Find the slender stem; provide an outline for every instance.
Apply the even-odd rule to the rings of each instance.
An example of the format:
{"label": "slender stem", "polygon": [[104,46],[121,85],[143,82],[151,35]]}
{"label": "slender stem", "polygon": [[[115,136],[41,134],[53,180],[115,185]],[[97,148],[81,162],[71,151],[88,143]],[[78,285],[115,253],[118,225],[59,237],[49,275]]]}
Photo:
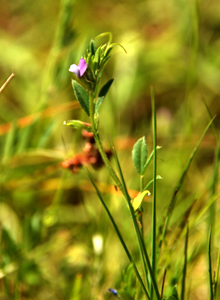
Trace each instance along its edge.
{"label": "slender stem", "polygon": [[[156,176],[157,160],[156,141],[156,113],[155,108],[154,91],[152,86],[150,90],[151,94],[152,110],[153,120],[152,118],[153,126],[153,140],[154,156],[153,175],[153,180],[154,178],[153,185],[153,194],[152,213],[152,265],[151,263],[154,274],[156,280],[157,271],[156,270],[156,258],[157,260],[156,253]],[[153,300],[153,290],[151,287],[151,294]]]}
{"label": "slender stem", "polygon": [[[127,197],[126,200],[130,202],[130,197],[127,191],[127,189],[126,185],[122,171],[119,160],[118,159],[117,153],[114,146],[113,145],[113,149],[117,165],[121,180],[124,188],[126,192]],[[149,283],[148,276],[147,267],[145,259],[144,252],[142,250],[140,243],[138,243],[141,256],[141,258],[143,266],[145,277],[146,284],[149,288]],[[139,220],[141,223],[142,225],[142,218],[143,214],[141,210],[141,216]],[[144,239],[143,225],[142,228],[142,238]]]}
{"label": "slender stem", "polygon": [[1,87],[0,90],[0,94],[2,92],[10,81],[15,75],[13,72]]}
{"label": "slender stem", "polygon": [[[139,209],[140,212],[138,216],[138,220],[140,223],[141,230],[142,236],[144,239],[144,234],[143,219],[143,205],[141,205]],[[140,178],[140,190],[141,194],[143,192],[144,176],[145,175],[141,175]]]}
{"label": "slender stem", "polygon": [[154,275],[153,271],[152,270],[150,262],[145,246],[143,239],[141,235],[137,221],[134,212],[131,202],[131,199],[127,192],[124,188],[122,184],[114,170],[111,165],[106,155],[101,143],[99,136],[98,130],[97,130],[94,118],[94,96],[91,91],[89,94],[89,106],[91,122],[92,130],[97,147],[103,160],[103,161],[108,169],[110,174],[117,185],[122,192],[126,200],[129,207],[129,209],[131,213],[132,219],[136,234],[140,250],[140,252],[144,255],[148,268],[154,289],[158,300],[160,300],[160,296]]}
{"label": "slender stem", "polygon": [[143,282],[135,264],[129,251],[119,230],[110,212],[101,195],[91,175],[89,171],[87,169],[88,175],[92,183],[96,190],[98,196],[111,221],[116,232],[123,247],[129,260],[133,267],[136,275],[146,296],[150,300],[150,297]]}
{"label": "slender stem", "polygon": [[213,288],[212,273],[212,269],[211,252],[211,243],[212,245],[211,241],[212,225],[210,227],[209,237],[208,244],[208,261],[209,277],[209,286],[210,296],[210,300],[213,300],[214,299],[213,294]]}
{"label": "slender stem", "polygon": [[219,269],[220,263],[220,244],[219,246],[218,255],[217,264],[216,273],[214,287],[214,299],[216,300],[217,291],[218,285]]}
{"label": "slender stem", "polygon": [[187,256],[188,242],[189,228],[187,224],[187,229],[185,241],[184,256],[184,263],[183,272],[182,283],[181,296],[181,300],[184,300],[185,294],[186,277],[187,267]]}
{"label": "slender stem", "polygon": [[125,191],[121,182],[111,165],[107,156],[104,150],[100,141],[99,134],[95,123],[94,116],[94,108],[93,95],[90,91],[89,96],[89,106],[91,122],[92,130],[96,144],[101,156],[111,175],[117,185],[122,192],[125,197],[126,195],[126,191]]}
{"label": "slender stem", "polygon": [[140,178],[140,192],[143,192],[144,176],[145,175],[141,175]]}
{"label": "slender stem", "polygon": [[163,299],[163,295],[165,282],[166,276],[166,269],[165,269],[162,282],[161,295],[161,299]]}

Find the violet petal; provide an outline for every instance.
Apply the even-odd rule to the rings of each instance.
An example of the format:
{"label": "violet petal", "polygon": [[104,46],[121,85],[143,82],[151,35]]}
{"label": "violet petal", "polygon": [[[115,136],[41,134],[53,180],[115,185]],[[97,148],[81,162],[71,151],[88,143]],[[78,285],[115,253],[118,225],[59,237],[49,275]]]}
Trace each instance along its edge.
{"label": "violet petal", "polygon": [[84,59],[80,59],[78,66],[80,74],[80,77],[83,76],[83,75],[85,72],[87,68],[87,65],[85,60]]}

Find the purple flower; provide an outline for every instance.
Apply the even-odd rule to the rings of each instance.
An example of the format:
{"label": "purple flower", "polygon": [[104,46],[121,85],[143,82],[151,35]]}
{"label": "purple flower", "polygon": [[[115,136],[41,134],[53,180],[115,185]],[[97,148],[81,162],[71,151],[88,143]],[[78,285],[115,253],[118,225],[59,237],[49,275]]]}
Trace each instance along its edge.
{"label": "purple flower", "polygon": [[74,64],[73,64],[70,66],[69,71],[75,73],[77,77],[82,77],[85,72],[87,68],[87,65],[85,60],[84,59],[80,59],[78,66]]}

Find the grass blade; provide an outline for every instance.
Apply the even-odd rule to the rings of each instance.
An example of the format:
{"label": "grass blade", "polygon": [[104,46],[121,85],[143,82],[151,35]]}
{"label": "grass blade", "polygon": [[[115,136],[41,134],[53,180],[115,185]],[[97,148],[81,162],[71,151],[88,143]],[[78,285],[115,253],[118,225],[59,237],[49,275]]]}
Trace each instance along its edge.
{"label": "grass blade", "polygon": [[14,148],[13,146],[15,138],[15,134],[16,128],[15,123],[12,123],[11,129],[7,135],[6,138],[6,140],[4,148],[3,161],[2,159],[3,164],[7,163],[8,159],[12,156]]}
{"label": "grass blade", "polygon": [[157,253],[158,256],[164,239],[165,237],[167,227],[172,213],[176,203],[176,197],[181,187],[186,176],[187,172],[196,153],[200,144],[206,133],[213,121],[215,117],[208,123],[208,124],[205,129],[196,145],[191,154],[188,161],[187,162],[183,172],[175,188],[174,189],[173,195],[169,204],[166,216],[165,224],[164,225],[162,235],[160,239],[158,248]]}
{"label": "grass blade", "polygon": [[181,298],[179,299],[184,300],[185,292],[186,275],[187,269],[187,257],[188,241],[189,229],[187,225],[187,229],[185,241],[184,256],[184,263],[183,272],[182,283]]}
{"label": "grass blade", "polygon": [[209,279],[209,286],[210,296],[210,300],[211,300],[215,299],[213,297],[213,289],[212,274],[212,270],[211,253],[211,242],[212,244],[211,240],[212,226],[211,224],[209,233],[208,248],[208,263]]}
{"label": "grass blade", "polygon": [[[156,136],[156,113],[155,104],[154,91],[153,87],[151,87],[150,92],[151,96],[152,112],[152,117],[153,137],[153,149],[154,153],[153,170],[153,189],[152,210],[152,252],[151,263],[153,271],[156,280],[157,282],[157,265],[156,258],[157,260],[156,249],[156,238],[157,240],[156,233],[156,183],[157,163],[157,158],[156,143],[157,145]],[[153,300],[153,288],[151,284],[151,297]]]}
{"label": "grass blade", "polygon": [[220,258],[220,245],[219,247],[218,255],[217,266],[215,279],[214,288],[214,299],[216,299],[217,292],[218,282],[219,272]]}
{"label": "grass blade", "polygon": [[[220,143],[219,136],[218,134],[215,126],[213,122],[212,124],[212,128],[213,132],[216,142],[216,146],[214,158],[213,178],[212,180],[211,191],[212,196],[216,193],[216,189],[218,178],[218,164],[220,152]],[[209,214],[209,222],[208,226],[210,226],[211,223],[213,227],[215,223],[215,203],[214,201],[210,207]],[[206,102],[204,98],[202,98],[203,102],[205,106],[210,119],[214,118],[213,117]]]}
{"label": "grass blade", "polygon": [[106,212],[107,213],[114,228],[123,247],[130,262],[133,266],[134,270],[140,284],[141,284],[143,291],[149,300],[150,300],[150,297],[143,282],[135,264],[129,251],[119,230],[107,206],[104,201],[98,188],[95,183],[91,174],[87,168],[87,172],[90,179],[93,185],[100,200]]}
{"label": "grass blade", "polygon": [[[120,175],[121,181],[127,196],[127,199],[130,199],[130,197],[128,193],[126,184],[124,178],[123,174],[118,157],[113,142],[111,142],[114,156],[116,161],[117,167]],[[139,244],[139,248],[141,256],[143,266],[144,270],[146,284],[149,285],[147,273],[147,268],[146,263],[144,257],[144,253],[140,244],[141,243],[137,243]],[[130,200],[129,201],[130,203]]]}

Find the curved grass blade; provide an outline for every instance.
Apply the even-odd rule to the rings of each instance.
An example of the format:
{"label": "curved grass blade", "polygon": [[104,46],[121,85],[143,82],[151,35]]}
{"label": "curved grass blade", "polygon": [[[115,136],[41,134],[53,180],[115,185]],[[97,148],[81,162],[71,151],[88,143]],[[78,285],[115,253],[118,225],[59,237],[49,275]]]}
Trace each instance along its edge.
{"label": "curved grass blade", "polygon": [[[130,195],[128,193],[126,185],[122,171],[117,154],[117,153],[114,146],[113,142],[111,141],[113,152],[116,162],[117,166],[120,176],[123,187],[127,196],[127,200],[131,205],[130,201],[131,201]],[[136,216],[132,217],[134,226],[137,234],[139,248],[141,256],[143,266],[144,270],[146,284],[149,285],[148,277],[147,274],[148,274],[147,269],[146,262],[144,258],[144,252],[143,252],[141,244],[140,244],[138,236],[139,228],[135,227],[135,223],[134,218],[136,221],[135,217]],[[134,215],[134,211],[132,207],[131,213],[132,215],[132,211]]]}
{"label": "curved grass blade", "polygon": [[187,257],[188,241],[189,229],[187,225],[187,229],[185,241],[184,256],[184,261],[183,274],[182,281],[181,298],[179,299],[184,300],[185,294],[185,286],[186,280],[187,264]]}
{"label": "curved grass blade", "polygon": [[166,276],[166,269],[165,269],[162,282],[161,295],[161,299],[163,299],[163,295],[165,282]]}
{"label": "curved grass blade", "polygon": [[[136,219],[133,207],[130,200],[132,200],[131,199],[127,191],[126,185],[124,179],[120,165],[114,146],[113,149],[120,175],[122,183],[126,193],[125,193],[127,204],[128,204],[132,219],[136,234],[140,251],[144,269],[145,273],[145,277],[146,275],[146,265],[147,265],[149,273],[152,283],[156,296],[157,300],[160,300],[160,296],[156,281],[154,275],[153,270],[151,266],[149,258],[144,242],[143,238],[140,231],[139,226]],[[148,279],[146,279],[147,284],[148,283]]]}
{"label": "curved grass blade", "polygon": [[[211,192],[212,196],[216,193],[216,189],[218,181],[218,170],[220,151],[220,144],[219,135],[215,126],[213,122],[212,124],[212,128],[213,132],[216,142],[216,146],[214,158],[213,175],[213,177],[211,187]],[[209,222],[208,226],[210,226],[211,223],[213,227],[214,227],[215,223],[215,213],[216,208],[215,206],[215,202],[213,202],[209,210],[209,217],[208,222]],[[212,119],[212,115],[206,102],[205,103],[205,99],[202,97],[203,102],[205,106],[210,119]],[[215,228],[213,228],[214,231]]]}
{"label": "curved grass blade", "polygon": [[208,248],[208,263],[209,279],[209,288],[210,296],[210,300],[211,300],[215,299],[213,297],[213,289],[212,274],[212,270],[211,253],[211,242],[212,244],[211,239],[212,230],[212,226],[211,224],[209,233]]}
{"label": "curved grass blade", "polygon": [[[157,153],[156,149],[157,139],[157,134],[156,129],[157,131],[156,124],[156,115],[155,102],[154,93],[154,89],[151,85],[150,92],[151,97],[152,113],[152,118],[153,138],[153,149],[154,153],[153,170],[153,189],[152,210],[152,245],[151,264],[154,274],[156,280],[157,282],[157,261],[156,242],[157,238],[156,234],[157,228],[156,229],[157,224],[156,205],[156,182],[157,162]],[[151,283],[151,296],[153,300],[153,287]]]}
{"label": "curved grass blade", "polygon": [[14,145],[13,147],[15,140],[16,126],[14,122],[13,121],[11,128],[11,129],[8,133],[6,137],[6,139],[4,149],[3,158],[2,160],[3,164],[7,163],[7,162],[12,155],[14,150]]}
{"label": "curved grass blade", "polygon": [[173,195],[169,204],[166,216],[165,225],[164,223],[162,235],[159,242],[157,253],[158,256],[164,239],[165,237],[167,227],[172,213],[176,203],[176,197],[181,187],[186,176],[187,172],[196,153],[200,144],[206,133],[213,121],[215,117],[214,117],[208,124],[205,129],[196,145],[191,154],[188,161],[187,162],[183,172],[175,188],[174,189]]}
{"label": "curved grass blade", "polygon": [[214,286],[214,299],[216,300],[217,291],[218,283],[219,272],[220,258],[220,247],[219,245],[218,258],[217,263],[216,274]]}
{"label": "curved grass blade", "polygon": [[143,291],[149,300],[150,300],[150,297],[143,282],[136,266],[129,251],[121,234],[107,206],[104,201],[98,188],[95,183],[91,174],[87,168],[87,172],[90,179],[93,185],[100,200],[105,210],[108,215],[113,226],[124,249],[128,258],[134,269],[134,271],[141,286],[143,290]]}

